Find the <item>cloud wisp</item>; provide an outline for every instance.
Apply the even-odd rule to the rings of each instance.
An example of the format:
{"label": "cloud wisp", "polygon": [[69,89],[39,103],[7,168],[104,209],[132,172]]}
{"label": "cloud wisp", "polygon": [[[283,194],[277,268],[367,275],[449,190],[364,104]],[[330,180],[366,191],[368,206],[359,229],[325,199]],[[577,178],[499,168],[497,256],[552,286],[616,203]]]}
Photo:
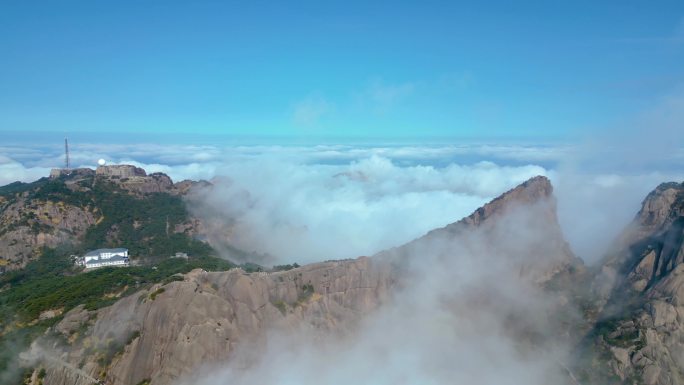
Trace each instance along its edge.
{"label": "cloud wisp", "polygon": [[265,347],[246,346],[236,352],[230,362],[217,368],[203,369],[196,378],[178,381],[180,385],[192,383],[202,385],[229,382],[241,385],[268,383],[289,384],[346,384],[357,383],[386,384],[438,384],[451,383],[555,385],[571,384],[565,365],[569,345],[552,314],[563,308],[568,318],[573,316],[573,310],[529,280],[530,276],[520,274],[524,266],[536,266],[540,271],[563,262],[566,256],[557,242],[558,230],[546,223],[547,202],[513,211],[485,228],[469,230],[455,236],[445,232],[404,250],[403,257],[391,254],[375,257],[378,264],[402,261],[398,279],[400,283],[391,299],[349,331],[341,334],[321,332],[304,324],[300,329],[272,330]]}
{"label": "cloud wisp", "polygon": [[311,96],[299,102],[294,106],[293,117],[293,121],[297,127],[316,127],[324,116],[334,111],[334,104],[328,101],[324,98],[320,96]]}

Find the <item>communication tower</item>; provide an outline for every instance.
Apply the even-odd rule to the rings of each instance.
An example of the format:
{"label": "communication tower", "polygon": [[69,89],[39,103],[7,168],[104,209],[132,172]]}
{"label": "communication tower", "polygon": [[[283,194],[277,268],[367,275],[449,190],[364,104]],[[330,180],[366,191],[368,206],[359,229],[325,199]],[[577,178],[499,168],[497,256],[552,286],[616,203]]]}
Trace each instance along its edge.
{"label": "communication tower", "polygon": [[64,142],[65,148],[65,169],[68,174],[70,170],[70,160],[69,149],[68,140],[66,137]]}

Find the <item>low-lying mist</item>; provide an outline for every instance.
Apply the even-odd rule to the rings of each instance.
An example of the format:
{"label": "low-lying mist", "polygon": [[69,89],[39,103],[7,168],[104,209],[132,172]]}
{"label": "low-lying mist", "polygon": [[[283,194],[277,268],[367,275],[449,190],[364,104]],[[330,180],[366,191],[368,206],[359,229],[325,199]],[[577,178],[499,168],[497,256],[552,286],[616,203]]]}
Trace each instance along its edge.
{"label": "low-lying mist", "polygon": [[[174,159],[173,151],[151,160],[122,159],[119,163],[137,164],[150,172],[167,171],[176,181],[186,177],[211,179],[212,186],[198,189],[187,197],[188,209],[203,222],[209,241],[227,258],[235,259],[231,246],[254,253],[249,261],[268,265],[313,262],[370,255],[410,242],[431,230],[453,223],[507,190],[536,175],[547,175],[554,184],[561,230],[538,219],[548,217],[548,202],[517,208],[485,228],[468,231],[454,237],[445,233],[404,249],[402,255],[382,254],[374,258],[379,263],[399,264],[398,285],[392,299],[341,336],[303,324],[298,329],[271,329],[265,346],[241,345],[228,363],[208,366],[196,377],[182,379],[178,385],[241,384],[418,384],[450,383],[556,385],[577,384],[570,371],[572,337],[564,327],[582,320],[570,299],[541,289],[550,271],[557,271],[567,263],[563,240],[568,240],[572,250],[588,264],[597,262],[618,233],[631,221],[645,195],[661,182],[684,179],[673,170],[601,168],[563,160],[573,153],[565,149],[562,156],[549,163],[548,158],[522,151],[509,158],[437,161],[447,150],[413,147],[409,150],[377,151],[348,149],[330,155],[330,149],[311,148],[304,155],[289,149],[241,148],[239,154],[223,157],[218,153],[179,159],[190,163],[162,164],[163,159]],[[39,166],[25,167],[9,158],[4,164],[19,174],[33,175]]]}
{"label": "low-lying mist", "polygon": [[397,290],[389,301],[362,320],[358,327],[343,335],[307,326],[306,319],[298,330],[277,329],[270,332],[265,348],[246,344],[236,352],[228,363],[208,366],[196,376],[180,381],[179,385],[196,384],[203,385],[228,383],[243,385],[268,384],[500,384],[557,385],[574,383],[567,365],[571,340],[563,326],[577,319],[575,309],[559,296],[542,290],[543,283],[573,260],[563,243],[551,213],[553,202],[542,201],[525,207],[511,207],[505,215],[486,222],[479,228],[464,229],[459,233],[444,231],[404,248],[377,256],[374,263],[392,265],[396,268]]}
{"label": "low-lying mist", "polygon": [[[252,262],[267,264],[317,261],[366,255],[407,242],[430,230],[456,221],[508,189],[535,175],[545,175],[552,179],[558,201],[559,218],[567,239],[577,254],[589,264],[598,261],[614,238],[631,220],[645,195],[661,182],[684,179],[678,166],[683,158],[675,140],[653,142],[662,152],[640,147],[627,134],[621,142],[612,137],[579,145],[524,146],[520,145],[398,145],[376,146],[348,145],[280,146],[159,145],[73,144],[72,162],[94,168],[96,159],[103,158],[114,164],[135,164],[151,172],[165,172],[175,180],[211,180],[216,186],[190,199],[189,208],[208,224],[209,239],[226,258],[237,259],[228,244],[253,253]],[[60,147],[42,149],[0,146],[0,185],[17,180],[30,181],[48,174],[50,166],[61,166]]]}
{"label": "low-lying mist", "polygon": [[275,262],[294,262],[303,263],[368,255],[409,241],[435,228],[443,226],[465,216],[500,193],[533,176],[546,173],[544,169],[537,166],[501,167],[489,162],[482,162],[467,166],[452,164],[443,168],[428,166],[412,166],[400,167],[387,158],[374,156],[342,165],[303,164],[287,158],[270,158],[227,165],[218,172],[226,177],[215,178],[211,187],[189,198],[190,211],[209,225],[213,244],[220,245],[222,240],[247,251],[255,251],[273,256]]}
{"label": "low-lying mist", "polygon": [[[208,224],[209,238],[220,251],[224,243],[264,256],[253,263],[303,263],[373,254],[381,250],[403,244],[431,230],[459,220],[498,195],[535,175],[545,175],[552,179],[558,201],[559,218],[567,239],[578,255],[589,264],[598,261],[617,234],[631,221],[647,193],[663,181],[682,179],[673,172],[612,173],[601,170],[586,170],[567,167],[561,162],[554,168],[546,168],[536,165],[501,165],[486,160],[470,164],[450,163],[444,166],[434,166],[431,162],[403,165],[389,158],[376,155],[339,164],[323,164],[292,157],[272,155],[238,161],[217,168],[213,186],[189,198],[189,210]],[[225,257],[236,258],[227,251]]]}

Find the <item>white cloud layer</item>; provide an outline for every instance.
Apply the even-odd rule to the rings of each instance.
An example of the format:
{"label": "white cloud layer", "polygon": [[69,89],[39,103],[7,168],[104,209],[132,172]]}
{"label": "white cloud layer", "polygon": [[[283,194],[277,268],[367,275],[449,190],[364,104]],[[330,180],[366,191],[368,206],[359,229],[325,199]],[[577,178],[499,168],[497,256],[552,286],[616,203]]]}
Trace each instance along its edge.
{"label": "white cloud layer", "polygon": [[36,180],[49,174],[50,169],[43,167],[26,167],[20,163],[10,158],[0,154],[0,187],[13,182],[20,181],[28,182]]}
{"label": "white cloud layer", "polygon": [[191,208],[198,217],[217,219],[221,217],[231,219],[231,243],[245,250],[271,254],[282,262],[308,262],[371,255],[383,249],[401,244],[419,236],[434,228],[443,226],[462,218],[497,195],[533,176],[547,174],[546,170],[537,166],[504,167],[486,161],[466,166],[453,164],[443,168],[428,166],[400,167],[384,157],[374,156],[343,165],[306,164],[294,159],[276,156],[251,161],[227,164],[217,172],[228,178],[218,180],[211,191],[192,201]]}
{"label": "white cloud layer", "polygon": [[[531,146],[515,144],[411,145],[326,145],[298,146],[257,145],[253,146],[122,144],[76,144],[72,146],[72,164],[94,167],[97,159],[104,158],[111,164],[133,164],[152,172],[165,172],[175,181],[217,178],[217,193],[207,195],[203,201],[191,206],[197,212],[231,228],[230,232],[217,232],[220,236],[249,251],[272,254],[279,262],[300,262],[365,255],[404,243],[434,228],[456,221],[499,194],[530,177],[539,174],[549,176],[554,184],[559,202],[559,216],[567,238],[578,255],[590,262],[596,261],[615,236],[633,217],[646,194],[662,181],[683,181],[682,173],[649,165],[640,167],[631,150],[613,140],[610,146],[594,143],[590,146]],[[18,181],[29,182],[48,175],[50,168],[64,164],[60,146],[49,148],[0,146],[0,185]],[[642,162],[660,161],[658,165],[682,163],[682,151],[668,142],[666,159],[649,150]],[[625,139],[630,149],[634,148],[634,141]]]}

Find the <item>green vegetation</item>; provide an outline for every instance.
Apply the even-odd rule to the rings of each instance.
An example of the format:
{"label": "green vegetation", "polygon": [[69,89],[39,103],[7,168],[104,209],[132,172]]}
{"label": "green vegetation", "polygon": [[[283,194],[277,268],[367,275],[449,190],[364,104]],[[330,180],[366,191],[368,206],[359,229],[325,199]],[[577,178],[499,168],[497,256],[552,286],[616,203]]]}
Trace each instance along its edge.
{"label": "green vegetation", "polygon": [[271,303],[280,311],[282,315],[286,315],[287,307],[286,303],[282,301],[276,301]]}
{"label": "green vegetation", "polygon": [[139,338],[141,334],[140,331],[136,330],[130,335],[125,345],[130,345],[135,339]]}
{"label": "green vegetation", "polygon": [[47,178],[42,178],[38,180],[30,183],[14,182],[4,186],[0,186],[0,196],[4,197],[9,198],[15,195],[28,191],[33,190],[47,183],[50,180]]}
{"label": "green vegetation", "polygon": [[131,344],[134,340],[140,336],[140,332],[138,330],[131,332],[125,340],[126,341],[113,338],[108,339],[105,344],[97,346],[91,346],[88,352],[88,354],[96,355],[98,363],[103,368],[108,366],[112,362],[114,358],[122,354],[127,346]]}
{"label": "green vegetation", "polygon": [[[90,311],[111,305],[121,297],[129,295],[158,283],[164,285],[184,279],[179,275],[197,268],[212,271],[225,271],[237,265],[216,257],[210,246],[184,233],[175,233],[175,229],[189,220],[183,198],[164,193],[153,193],[142,196],[132,194],[106,180],[90,176],[68,187],[65,183],[69,178],[44,179],[31,183],[14,183],[0,188],[0,197],[10,203],[17,199],[17,194],[25,194],[27,200],[37,203],[48,201],[78,207],[92,213],[97,221],[77,244],[61,246],[55,249],[45,248],[37,251],[38,258],[28,263],[25,268],[0,275],[0,373],[17,365],[16,353],[26,347],[49,327],[60,321],[60,316],[38,322],[39,315],[46,310],[59,309],[64,313],[81,303]],[[124,268],[108,267],[86,272],[75,266],[70,255],[81,255],[86,251],[108,247],[126,247],[133,259],[139,258],[143,265]],[[8,226],[26,226],[37,232],[51,232],[52,228],[41,223],[34,213],[28,211],[20,220]],[[110,362],[126,345],[113,343],[93,351],[103,363]],[[253,264],[241,265],[245,271],[261,271],[263,267]],[[176,252],[184,252],[190,255],[190,259],[168,258]],[[149,296],[153,300],[166,289],[161,287]],[[141,335],[136,331],[128,340],[126,346]]]}
{"label": "green vegetation", "polygon": [[[59,250],[44,249],[39,259],[29,263],[25,269],[4,274],[0,278],[0,347],[12,347],[0,350],[0,372],[16,364],[16,353],[26,347],[49,327],[60,321],[61,316],[38,322],[34,321],[42,311],[52,309],[63,308],[64,312],[80,304],[85,304],[90,311],[113,304],[120,296],[126,296],[157,283],[167,283],[181,279],[177,274],[184,273],[196,268],[202,268],[209,271],[221,271],[236,267],[232,263],[210,256],[199,257],[188,260],[173,258],[166,259],[153,266],[143,266],[123,268],[117,267],[103,268],[79,274],[68,257],[71,251],[67,246]],[[107,346],[102,355],[101,360],[108,363],[123,347],[118,345]],[[128,343],[139,336],[138,332],[132,335]]]}
{"label": "green vegetation", "polygon": [[118,299],[111,294],[127,295],[158,282],[169,282],[179,278],[172,278],[175,274],[188,272],[193,269],[200,268],[211,271],[223,271],[236,266],[222,259],[208,256],[193,258],[189,260],[171,258],[161,261],[154,266],[139,266],[126,268],[114,267],[101,268],[90,272],[76,274],[68,253],[61,252],[51,249],[44,249],[42,258],[28,264],[23,270],[9,272],[0,277],[0,286],[9,288],[0,292],[0,307],[15,309],[20,322],[34,320],[44,310],[62,308],[66,311],[80,304],[85,304],[88,309],[92,310],[109,305]]}
{"label": "green vegetation", "polygon": [[312,284],[304,284],[302,287],[302,291],[299,295],[298,302],[302,303],[306,301],[312,296],[314,292],[314,288]]}
{"label": "green vegetation", "polygon": [[625,324],[630,320],[626,312],[611,317],[602,319],[597,322],[578,347],[576,353],[578,360],[575,364],[575,369],[577,376],[581,383],[593,383],[610,385],[640,383],[638,378],[632,378],[628,381],[621,380],[611,368],[610,362],[616,359],[610,348],[615,347],[627,348],[633,351],[637,351],[645,347],[645,335],[635,326]]}
{"label": "green vegetation", "polygon": [[163,280],[162,281],[162,286],[166,285],[172,282],[179,281],[183,281],[184,279],[182,275],[173,275],[169,277],[168,277]]}
{"label": "green vegetation", "polygon": [[132,256],[139,256],[164,258],[177,252],[182,251],[194,256],[212,254],[212,250],[207,244],[193,239],[185,234],[174,233],[175,226],[189,220],[183,198],[165,193],[155,193],[147,194],[142,198],[134,196],[108,181],[95,179],[89,191],[72,191],[60,180],[50,181],[39,188],[30,197],[34,199],[61,202],[79,207],[96,209],[102,219],[87,231],[81,249],[85,251],[105,247],[127,247]]}
{"label": "green vegetation", "polygon": [[[76,250],[79,254],[89,250],[108,247],[127,247],[132,256],[161,259],[180,251],[196,256],[211,255],[213,250],[205,243],[194,239],[186,234],[173,232],[177,225],[185,223],[188,219],[185,203],[181,197],[163,193],[150,193],[142,197],[131,194],[112,182],[90,176],[77,183],[78,188],[72,189],[65,184],[64,178],[52,179],[45,178],[32,183],[14,183],[0,188],[0,195],[10,199],[18,193],[28,193],[27,199],[38,202],[47,201],[66,204],[94,212],[99,222],[89,228],[81,245]],[[49,232],[51,228],[38,222],[36,218],[27,217],[3,231],[8,231],[19,226],[29,226],[35,232]]]}
{"label": "green vegetation", "polygon": [[273,266],[272,271],[275,272],[282,271],[286,271],[294,269],[299,267],[301,266],[296,263],[292,264],[280,265],[277,265]]}
{"label": "green vegetation", "polygon": [[160,287],[152,293],[150,294],[149,298],[154,301],[158,295],[165,292],[165,289],[162,287]]}
{"label": "green vegetation", "polygon": [[635,326],[625,330],[620,329],[620,320],[605,320],[597,323],[596,328],[596,333],[602,337],[609,345],[624,348],[634,347],[637,351],[645,346],[645,337]]}

